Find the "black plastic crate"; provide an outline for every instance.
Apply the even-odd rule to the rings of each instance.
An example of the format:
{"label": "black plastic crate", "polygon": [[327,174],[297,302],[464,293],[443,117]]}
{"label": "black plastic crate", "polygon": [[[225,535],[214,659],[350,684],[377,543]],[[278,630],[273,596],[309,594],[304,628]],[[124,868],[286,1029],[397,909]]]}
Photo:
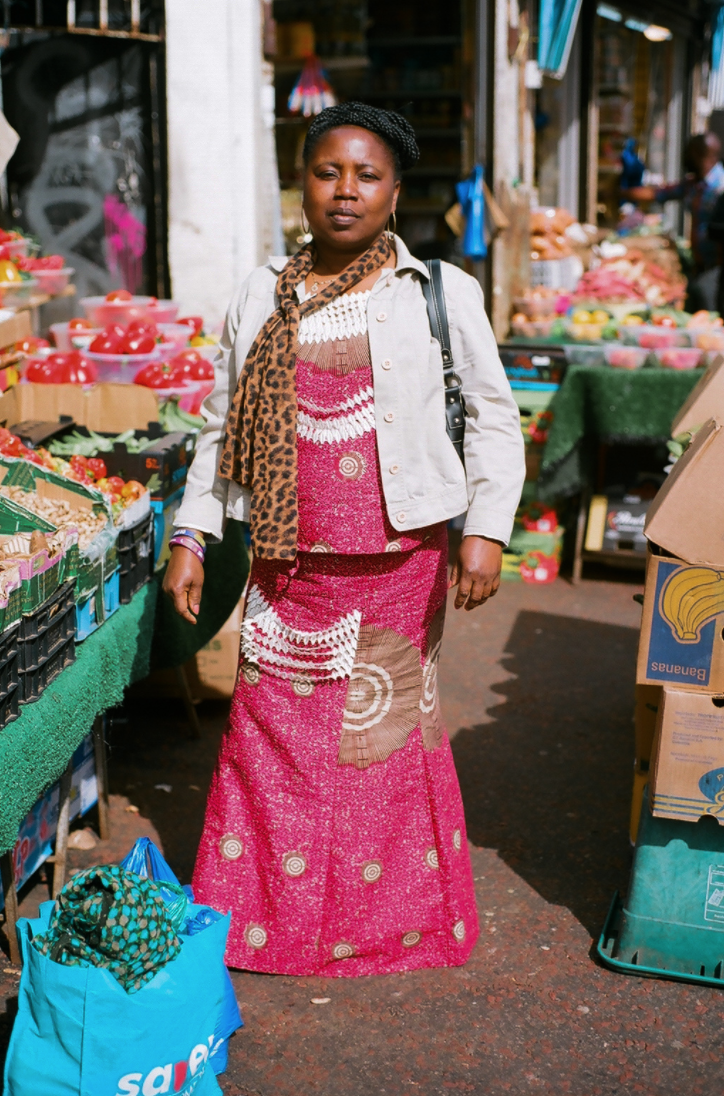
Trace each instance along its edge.
{"label": "black plastic crate", "polygon": [[75,646],[75,635],[66,640],[55,652],[45,659],[37,666],[20,674],[20,703],[30,703],[39,699],[45,689],[66,667],[74,662],[76,657]]}
{"label": "black plastic crate", "polygon": [[[124,443],[116,443],[112,451],[97,453],[106,465],[109,476],[120,476],[125,480],[133,479],[146,486],[152,478],[156,476],[156,486],[151,496],[163,500],[184,484],[195,446],[195,434],[188,432],[166,433],[158,422],[149,422],[146,430],[135,430],[136,437],[150,440],[151,444],[140,453],[130,453]],[[70,424],[75,432],[89,436],[88,429]],[[104,437],[113,437],[113,433],[99,432]],[[66,426],[65,431],[70,433],[70,428]]]}
{"label": "black plastic crate", "polygon": [[25,615],[21,618],[18,635],[19,665],[20,672],[24,673],[37,668],[46,661],[71,637],[75,637],[75,600],[74,595],[75,579],[64,584],[32,614]]}
{"label": "black plastic crate", "polygon": [[20,685],[16,683],[8,692],[0,695],[0,730],[18,717],[21,693]]}
{"label": "black plastic crate", "polygon": [[141,587],[150,580],[153,574],[154,560],[153,544],[154,536],[154,514],[152,510],[141,522],[129,529],[120,531],[118,543],[118,558],[120,569],[120,604],[127,604]]}
{"label": "black plastic crate", "polygon": [[[16,622],[0,634],[0,704],[3,697],[11,691],[19,683],[19,660],[18,637],[20,623]],[[0,726],[4,724],[0,718]]]}

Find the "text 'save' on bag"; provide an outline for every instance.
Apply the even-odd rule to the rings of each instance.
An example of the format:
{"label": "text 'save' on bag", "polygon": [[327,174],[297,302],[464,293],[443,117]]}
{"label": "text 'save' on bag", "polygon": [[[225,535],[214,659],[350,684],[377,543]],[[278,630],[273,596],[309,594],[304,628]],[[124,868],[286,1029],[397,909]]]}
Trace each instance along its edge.
{"label": "text 'save' on bag", "polygon": [[[205,907],[189,903],[179,936],[183,944],[177,956],[162,967],[154,977],[135,993],[128,993],[109,970],[93,966],[64,965],[40,953],[31,943],[34,936],[48,932],[55,904],[51,902],[41,905],[38,918],[18,921],[18,937],[24,965],[20,984],[18,1008],[5,1066],[4,1096],[156,1096],[162,1092],[179,1096],[211,1096],[222,1092],[215,1077],[225,1064],[228,1037],[241,1023],[230,981],[223,959],[230,920]],[[175,877],[152,844],[153,856],[148,856],[148,845],[142,851],[152,863],[152,871],[168,871],[165,882],[176,884]]]}

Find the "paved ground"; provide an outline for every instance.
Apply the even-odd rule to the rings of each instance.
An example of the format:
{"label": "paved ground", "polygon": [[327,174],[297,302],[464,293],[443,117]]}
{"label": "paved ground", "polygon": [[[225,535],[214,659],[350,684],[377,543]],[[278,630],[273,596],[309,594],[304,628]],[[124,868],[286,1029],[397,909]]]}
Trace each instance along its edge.
{"label": "paved ground", "polygon": [[[449,615],[442,667],[443,701],[464,794],[482,925],[481,939],[466,968],[346,981],[233,974],[247,1027],[232,1040],[230,1068],[221,1085],[228,1096],[345,1096],[556,1093],[577,1096],[642,1093],[648,1096],[718,1096],[724,1083],[721,991],[621,976],[601,968],[591,953],[614,889],[626,887],[630,861],[627,832],[631,773],[633,672],[640,610],[632,599],[636,583],[593,580],[575,589],[563,581],[542,589],[508,585],[490,605],[474,613]],[[204,742],[188,742],[178,702],[129,702],[113,729],[111,769],[114,840],[88,853],[73,853],[73,866],[118,857],[141,832],[157,834],[181,878],[188,878],[202,819],[203,801],[224,716],[223,705],[203,705]],[[2,981],[7,1003],[5,1030],[10,1026],[17,978],[6,966]],[[24,899],[28,913],[43,894],[40,885]],[[158,782],[172,785],[171,793],[153,788]]]}

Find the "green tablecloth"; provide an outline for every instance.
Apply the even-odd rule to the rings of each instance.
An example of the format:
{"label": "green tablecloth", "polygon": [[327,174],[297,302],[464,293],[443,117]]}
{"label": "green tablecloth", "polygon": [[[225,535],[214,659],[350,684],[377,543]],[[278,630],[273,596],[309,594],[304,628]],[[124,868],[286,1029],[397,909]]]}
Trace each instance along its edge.
{"label": "green tablecloth", "polygon": [[61,673],[36,702],[22,707],[20,717],[0,731],[0,852],[7,851],[15,842],[19,824],[42,792],[62,774],[75,749],[89,731],[96,716],[109,707],[122,702],[124,687],[148,674],[151,644],[158,589],[154,582],[141,589],[129,604],[122,607],[94,633],[77,647],[77,660]]}
{"label": "green tablecloth", "polygon": [[208,547],[201,610],[197,624],[193,626],[176,615],[170,602],[161,592],[162,575],[157,576],[77,648],[77,661],[61,673],[36,703],[22,707],[20,717],[0,731],[0,854],[14,845],[20,822],[46,788],[59,779],[76,747],[90,730],[97,715],[122,701],[125,687],[148,674],[150,665],[168,667],[183,664],[211,639],[230,616],[241,595],[249,567],[241,524],[229,521],[222,543]]}
{"label": "green tablecloth", "polygon": [[632,444],[667,440],[671,435],[671,422],[701,375],[700,370],[680,371],[652,368],[630,371],[601,367],[572,366],[567,370],[563,381],[550,406],[554,418],[543,458],[539,488],[541,497],[550,499],[576,493],[589,478],[592,456],[599,442]]}

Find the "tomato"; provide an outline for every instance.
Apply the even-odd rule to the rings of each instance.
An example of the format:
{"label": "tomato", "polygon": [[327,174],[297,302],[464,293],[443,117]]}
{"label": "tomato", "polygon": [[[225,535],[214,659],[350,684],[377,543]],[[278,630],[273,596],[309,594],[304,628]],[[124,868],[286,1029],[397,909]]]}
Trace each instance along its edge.
{"label": "tomato", "polygon": [[122,344],[122,352],[128,354],[148,354],[154,352],[156,345],[155,337],[151,334],[142,332],[128,334]]}
{"label": "tomato", "polygon": [[104,461],[98,457],[88,458],[87,465],[88,469],[97,482],[103,480],[107,477],[107,467]]}
{"label": "tomato", "polygon": [[123,289],[120,289],[109,292],[104,299],[108,302],[123,302],[132,300],[132,294],[127,290]]}
{"label": "tomato", "polygon": [[107,477],[107,484],[109,489],[112,493],[120,495],[125,485],[125,481],[120,477],[116,476]]}
{"label": "tomato", "polygon": [[653,324],[664,328],[675,329],[677,326],[676,320],[670,315],[663,314],[661,315],[655,315],[652,319]]}
{"label": "tomato", "polygon": [[145,493],[146,489],[139,481],[129,480],[124,486],[121,491],[121,498],[127,501],[125,502],[134,501],[139,498]]}
{"label": "tomato", "polygon": [[134,379],[134,383],[152,388],[164,388],[169,387],[171,383],[171,370],[168,363],[157,362],[148,365],[140,369]]}
{"label": "tomato", "polygon": [[155,296],[151,296],[148,298],[147,307],[156,307],[158,304],[158,300]]}
{"label": "tomato", "polygon": [[30,354],[36,353],[40,348],[47,348],[51,345],[47,340],[35,337],[28,337],[15,343],[13,347],[14,351],[19,353]]}
{"label": "tomato", "polygon": [[171,371],[171,383],[176,384],[185,384],[197,380],[213,379],[214,374],[212,364],[205,359],[196,351],[192,349],[182,351],[168,362]]}
{"label": "tomato", "polygon": [[46,359],[33,358],[28,360],[25,366],[24,376],[26,381],[34,383],[52,383],[52,377],[53,369]]}
{"label": "tomato", "polygon": [[0,452],[7,456],[19,457],[24,456],[27,450],[20,438],[10,433],[9,436],[0,443]]}
{"label": "tomato", "polygon": [[68,332],[89,330],[93,328],[92,322],[85,318],[75,317],[70,320],[68,324]]}
{"label": "tomato", "polygon": [[97,382],[98,375],[95,365],[91,362],[79,351],[73,351],[66,354],[50,355],[47,360],[51,365],[52,372],[51,383],[87,384]]}
{"label": "tomato", "polygon": [[124,337],[105,328],[100,334],[95,336],[88,348],[91,353],[118,355],[123,353],[123,347]]}
{"label": "tomato", "polygon": [[130,322],[125,330],[126,334],[151,334],[155,339],[158,334],[158,330],[154,321],[150,320],[135,319]]}
{"label": "tomato", "polygon": [[195,336],[199,335],[203,329],[203,318],[199,316],[190,316],[179,318],[175,321],[178,324],[182,324],[192,328],[192,335]]}
{"label": "tomato", "polygon": [[71,455],[70,462],[69,462],[72,468],[76,470],[85,471],[88,466],[88,458],[79,454]]}

